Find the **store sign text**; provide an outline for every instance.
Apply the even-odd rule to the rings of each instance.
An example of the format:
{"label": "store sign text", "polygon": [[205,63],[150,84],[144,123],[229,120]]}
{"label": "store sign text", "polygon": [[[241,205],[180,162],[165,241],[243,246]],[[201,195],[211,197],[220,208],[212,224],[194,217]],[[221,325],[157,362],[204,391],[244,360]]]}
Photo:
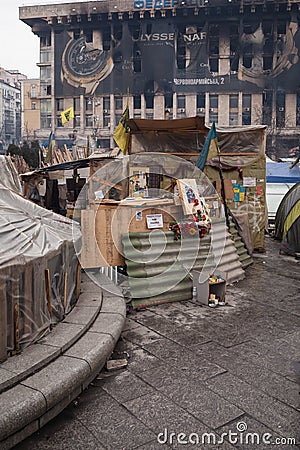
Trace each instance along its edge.
{"label": "store sign text", "polygon": [[140,38],[138,40],[143,42],[158,41],[174,41],[175,37],[175,33],[154,33],[152,34],[142,34]]}
{"label": "store sign text", "polygon": [[133,4],[135,10],[136,9],[146,9],[157,10],[167,8],[175,7],[180,5],[183,6],[200,6],[202,1],[203,0],[183,0],[185,1],[179,0],[135,0]]}

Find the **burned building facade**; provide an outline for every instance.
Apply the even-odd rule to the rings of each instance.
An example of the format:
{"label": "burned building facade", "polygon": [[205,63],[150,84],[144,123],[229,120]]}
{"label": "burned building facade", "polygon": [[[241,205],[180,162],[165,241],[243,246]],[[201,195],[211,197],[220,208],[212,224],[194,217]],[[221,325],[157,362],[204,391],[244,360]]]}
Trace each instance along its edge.
{"label": "burned building facade", "polygon": [[[207,124],[214,121],[220,126],[232,126],[258,124],[268,124],[268,151],[282,154],[298,144],[300,128],[300,32],[299,27],[300,1],[251,0],[150,0],[114,1],[103,0],[75,3],[20,7],[20,19],[29,25],[40,38],[40,69],[41,101],[40,127],[36,134],[46,138],[50,130],[60,139],[78,139],[83,136],[92,136],[101,148],[114,146],[112,135],[127,102],[132,117],[163,119],[204,115]],[[62,126],[60,113],[70,107],[74,107],[74,119]]]}

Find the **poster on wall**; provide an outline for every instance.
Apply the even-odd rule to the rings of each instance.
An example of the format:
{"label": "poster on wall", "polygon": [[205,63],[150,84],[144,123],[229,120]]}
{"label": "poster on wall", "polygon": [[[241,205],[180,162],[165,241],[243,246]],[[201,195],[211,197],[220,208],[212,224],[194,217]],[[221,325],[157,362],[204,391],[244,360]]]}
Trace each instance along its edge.
{"label": "poster on wall", "polygon": [[258,16],[250,25],[242,20],[237,24],[235,40],[230,43],[230,52],[222,58],[223,75],[218,73],[218,68],[221,64],[219,43],[213,48],[209,22],[203,17],[195,18],[187,17],[182,21],[158,19],[154,21],[149,19],[115,24],[106,23],[93,30],[93,37],[91,41],[83,32],[79,37],[74,38],[73,32],[64,30],[55,33],[55,96],[87,95],[116,93],[125,95],[128,91],[135,96],[142,93],[203,92],[222,92],[247,90],[249,92],[261,92],[265,89],[296,89],[300,87],[299,75],[300,34],[297,15],[292,11],[289,20],[284,22],[282,33],[271,31],[264,25],[263,18]]}

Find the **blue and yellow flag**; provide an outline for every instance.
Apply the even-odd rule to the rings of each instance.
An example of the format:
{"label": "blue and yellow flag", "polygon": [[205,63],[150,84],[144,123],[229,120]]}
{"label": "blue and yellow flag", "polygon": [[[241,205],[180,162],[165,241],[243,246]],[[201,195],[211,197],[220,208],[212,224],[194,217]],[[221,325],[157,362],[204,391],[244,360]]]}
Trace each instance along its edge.
{"label": "blue and yellow flag", "polygon": [[46,157],[45,161],[46,163],[50,163],[50,165],[52,165],[53,159],[53,150],[56,144],[55,141],[55,136],[53,132],[51,131],[47,142],[47,146],[48,148]]}
{"label": "blue and yellow flag", "polygon": [[129,127],[126,122],[129,118],[129,111],[128,102],[124,111],[121,116],[120,120],[114,132],[113,137],[116,143],[123,153],[126,154],[129,142],[130,135],[130,131]]}
{"label": "blue and yellow flag", "polygon": [[61,112],[61,116],[62,124],[63,125],[68,122],[72,119],[74,119],[74,108],[72,107],[69,108]]}
{"label": "blue and yellow flag", "polygon": [[206,138],[204,145],[196,163],[196,167],[203,171],[206,161],[211,159],[219,155],[219,150],[215,125],[215,122],[213,122],[210,130]]}

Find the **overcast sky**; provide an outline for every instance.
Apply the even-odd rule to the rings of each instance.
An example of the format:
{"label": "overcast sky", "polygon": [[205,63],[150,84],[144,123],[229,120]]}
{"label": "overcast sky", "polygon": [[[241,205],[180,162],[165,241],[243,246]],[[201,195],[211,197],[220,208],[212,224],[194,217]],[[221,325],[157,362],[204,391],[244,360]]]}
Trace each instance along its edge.
{"label": "overcast sky", "polygon": [[[71,0],[51,0],[47,1],[43,0],[0,0],[0,51],[0,66],[6,69],[14,69],[18,70],[29,78],[39,78],[39,71],[36,64],[39,60],[39,38],[33,34],[29,26],[19,20],[19,7],[22,6],[44,4],[67,3]],[[73,0],[74,3],[83,0]]]}

